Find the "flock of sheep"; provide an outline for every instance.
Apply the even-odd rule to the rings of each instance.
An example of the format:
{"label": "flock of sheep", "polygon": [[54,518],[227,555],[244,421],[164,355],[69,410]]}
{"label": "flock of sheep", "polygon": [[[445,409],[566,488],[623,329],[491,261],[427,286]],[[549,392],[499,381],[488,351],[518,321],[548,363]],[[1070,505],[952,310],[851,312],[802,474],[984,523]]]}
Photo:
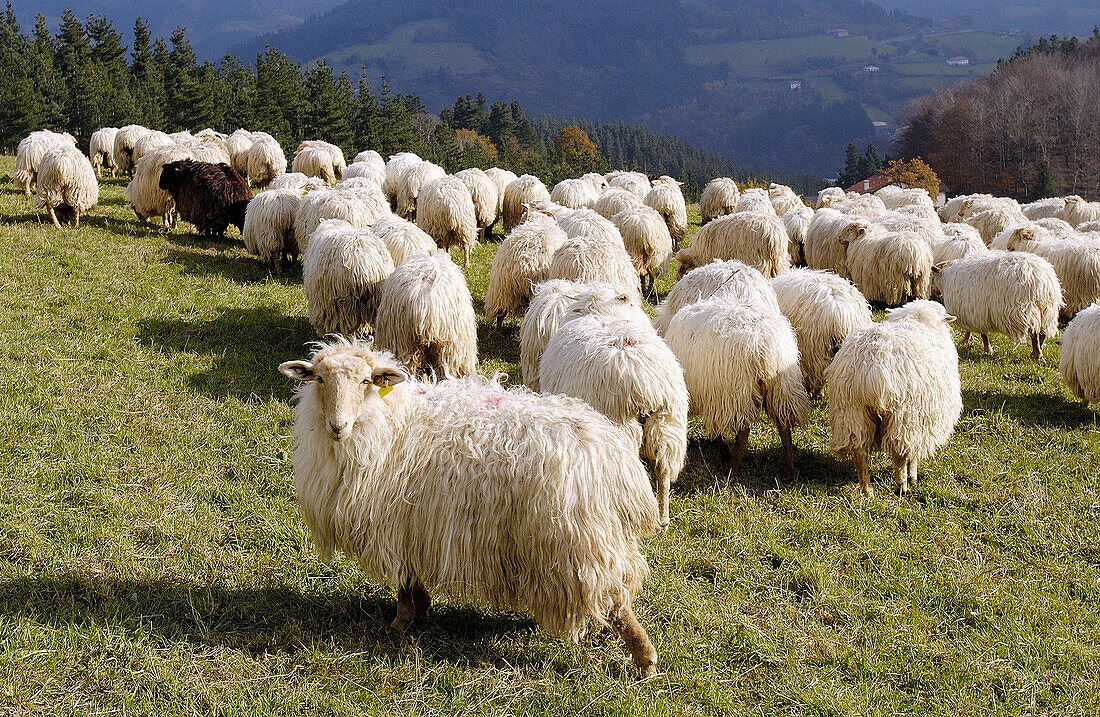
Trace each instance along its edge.
{"label": "flock of sheep", "polygon": [[[687,208],[677,181],[633,172],[590,174],[548,188],[535,176],[472,168],[451,174],[409,152],[384,159],[368,149],[347,165],[339,148],[318,140],[301,143],[290,167],[270,135],[245,131],[166,134],[133,126],[95,132],[86,158],[69,136],[37,131],[20,144],[15,178],[53,218],[78,220],[97,202],[97,171],[133,173],[125,194],[138,217],[174,225],[177,214],[208,235],[239,225],[246,248],[275,270],[300,256],[308,318],[320,336],[338,335],[306,360],[285,362],[279,370],[301,382],[295,425],[296,497],[322,556],[341,550],[399,590],[395,629],[405,630],[428,609],[431,594],[530,612],[550,631],[579,636],[592,618],[617,630],[642,673],[653,673],[657,654],[630,606],[648,572],[639,539],[669,523],[669,492],[685,462],[689,414],[697,416],[703,435],[722,439],[736,473],[745,454],[750,426],[764,414],[778,426],[787,478],[794,472],[792,429],[806,424],[811,403],[828,386],[829,450],[853,460],[862,491],[871,494],[867,456],[876,449],[890,454],[899,493],[913,489],[920,461],[946,443],[962,411],[958,358],[949,323],[982,336],[987,351],[990,332],[1030,341],[1033,359],[1066,318],[1059,365],[1068,386],[1088,405],[1100,393],[1100,204],[1073,196],[1025,204],[985,195],[957,196],[938,211],[925,191],[890,187],[862,196],[826,189],[814,210],[786,186],[742,190],[728,177],[711,180],[699,201],[703,226],[686,248]],[[483,309],[490,320],[520,315],[523,387],[509,390],[477,373],[477,321],[470,289],[448,249],[457,246],[463,262],[499,221],[506,233],[493,258]],[[643,304],[676,257],[679,279],[650,320]],[[894,307],[876,324],[869,301]],[[653,465],[655,494],[642,459]]]}

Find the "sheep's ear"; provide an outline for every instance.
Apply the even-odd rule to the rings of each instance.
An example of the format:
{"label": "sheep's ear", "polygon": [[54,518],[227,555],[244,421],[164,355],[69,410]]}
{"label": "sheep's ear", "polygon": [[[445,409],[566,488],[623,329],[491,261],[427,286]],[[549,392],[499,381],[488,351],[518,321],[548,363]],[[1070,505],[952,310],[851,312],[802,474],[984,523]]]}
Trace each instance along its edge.
{"label": "sheep's ear", "polygon": [[373,372],[372,381],[376,386],[383,387],[393,386],[406,380],[406,375],[402,372],[396,369],[388,367],[379,367]]}
{"label": "sheep's ear", "polygon": [[957,317],[953,315],[947,314],[944,319],[947,323],[951,323],[955,321],[956,321]]}
{"label": "sheep's ear", "polygon": [[315,380],[316,377],[313,369],[313,365],[307,361],[299,360],[283,362],[279,367],[280,372],[292,379],[303,382]]}
{"label": "sheep's ear", "polygon": [[631,299],[629,295],[625,293],[620,293],[614,299],[620,303],[629,303]]}
{"label": "sheep's ear", "polygon": [[937,274],[941,273],[943,269],[947,266],[947,262],[943,262],[941,263],[932,265],[931,270],[933,274]]}

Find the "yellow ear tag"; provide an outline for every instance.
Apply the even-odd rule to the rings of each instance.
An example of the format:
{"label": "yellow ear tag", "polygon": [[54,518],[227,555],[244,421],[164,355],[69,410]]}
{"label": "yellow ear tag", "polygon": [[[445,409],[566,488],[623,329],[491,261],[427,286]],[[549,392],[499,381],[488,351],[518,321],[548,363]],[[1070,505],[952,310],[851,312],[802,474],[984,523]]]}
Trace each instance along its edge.
{"label": "yellow ear tag", "polygon": [[378,393],[380,397],[384,397],[393,390],[393,386],[383,386],[378,389]]}

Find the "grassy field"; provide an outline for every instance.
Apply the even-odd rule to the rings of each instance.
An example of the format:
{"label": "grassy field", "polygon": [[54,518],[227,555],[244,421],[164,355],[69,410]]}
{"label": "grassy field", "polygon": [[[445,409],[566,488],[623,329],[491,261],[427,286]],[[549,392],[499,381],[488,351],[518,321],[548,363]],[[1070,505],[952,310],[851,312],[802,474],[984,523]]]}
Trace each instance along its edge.
{"label": "grassy field", "polygon": [[[0,397],[0,714],[313,715],[375,714],[796,715],[1087,715],[1100,713],[1100,446],[1093,413],[1075,404],[1054,369],[1058,342],[1048,343],[1044,368],[1026,361],[1027,349],[995,340],[995,357],[961,350],[965,411],[951,443],[924,466],[916,494],[902,501],[892,495],[886,459],[876,459],[876,497],[860,497],[851,467],[826,455],[826,414],[817,406],[809,429],[795,433],[797,481],[782,485],[777,436],[761,422],[754,430],[743,476],[728,477],[715,447],[692,440],[686,468],[673,492],[671,528],[645,546],[654,573],[635,604],[640,619],[656,642],[662,674],[639,683],[618,640],[600,633],[574,645],[540,633],[529,618],[440,604],[422,629],[401,638],[387,630],[396,605],[391,588],[366,582],[350,562],[319,563],[294,503],[289,453],[292,384],[275,370],[280,361],[303,356],[314,335],[305,317],[299,275],[273,277],[235,243],[209,246],[192,235],[139,227],[123,202],[121,181],[107,181],[102,203],[79,231],[52,228],[11,185],[0,186],[0,373],[8,384]],[[505,370],[518,382],[516,320],[500,331],[480,325],[482,367]],[[468,274],[479,306],[494,244],[480,247]],[[13,159],[2,158],[0,177],[12,171]]]}

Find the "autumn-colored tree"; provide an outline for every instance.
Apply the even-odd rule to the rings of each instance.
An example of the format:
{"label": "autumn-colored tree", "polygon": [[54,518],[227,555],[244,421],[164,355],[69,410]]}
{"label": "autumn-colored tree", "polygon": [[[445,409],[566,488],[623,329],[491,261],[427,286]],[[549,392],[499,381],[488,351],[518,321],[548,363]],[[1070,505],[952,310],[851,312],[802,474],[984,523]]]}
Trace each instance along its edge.
{"label": "autumn-colored tree", "polygon": [[583,129],[576,125],[565,126],[554,140],[555,151],[566,161],[571,161],[578,158],[587,157],[595,157],[599,156],[599,150]]}
{"label": "autumn-colored tree", "polygon": [[939,192],[940,180],[932,168],[919,157],[909,160],[893,159],[882,172],[884,176],[905,187],[925,189],[934,202]]}
{"label": "autumn-colored tree", "polygon": [[498,156],[498,150],[490,138],[480,134],[473,130],[469,129],[459,129],[455,132],[458,145],[466,155],[482,155],[491,162],[495,162]]}

